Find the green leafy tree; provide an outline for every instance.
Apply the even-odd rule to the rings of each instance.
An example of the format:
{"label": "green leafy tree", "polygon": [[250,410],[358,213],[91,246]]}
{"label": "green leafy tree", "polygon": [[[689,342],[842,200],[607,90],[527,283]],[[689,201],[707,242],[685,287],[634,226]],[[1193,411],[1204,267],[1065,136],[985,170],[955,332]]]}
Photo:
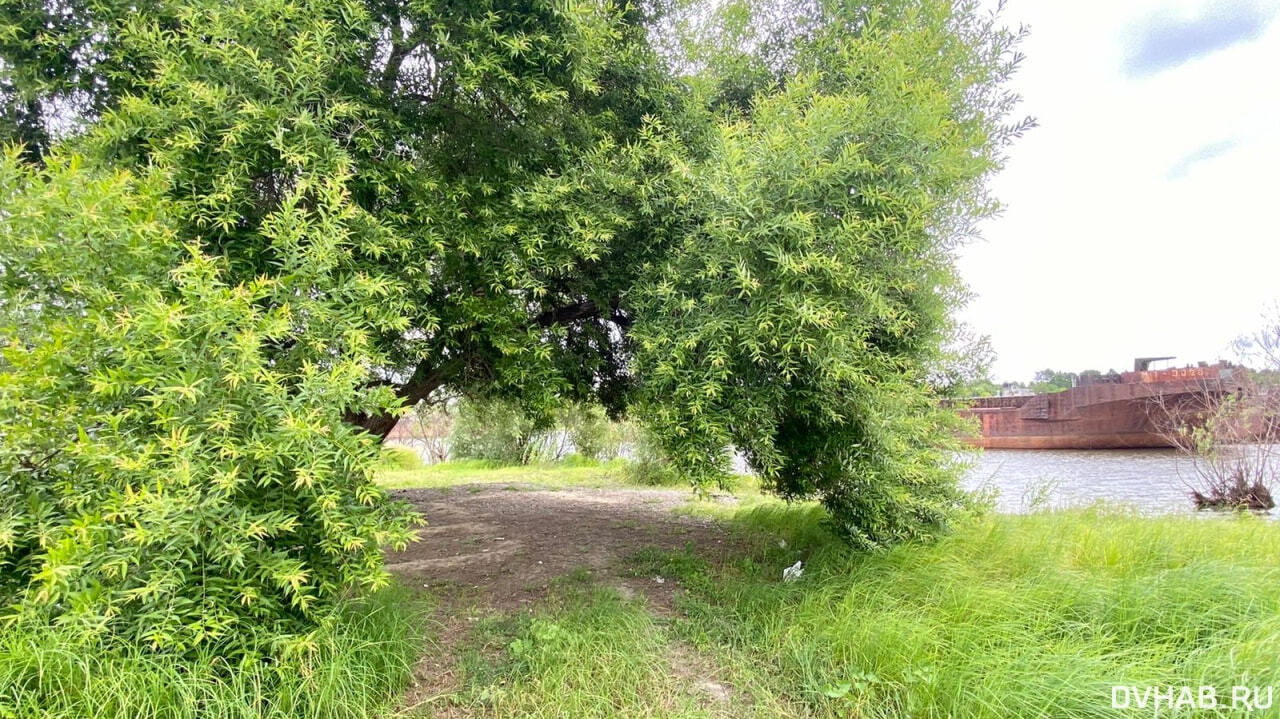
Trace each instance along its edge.
{"label": "green leafy tree", "polygon": [[478,459],[505,464],[526,464],[536,461],[559,461],[570,449],[585,459],[612,459],[618,455],[623,438],[621,425],[610,421],[598,405],[572,403],[557,409],[550,418],[531,414],[518,404],[509,400],[468,398],[457,402],[455,420],[450,438],[451,455],[464,459]]}
{"label": "green leafy tree", "polygon": [[986,376],[973,381],[965,382],[950,386],[947,393],[949,397],[957,399],[998,396],[1002,390],[1002,386]]}
{"label": "green leafy tree", "polygon": [[938,410],[926,373],[939,362],[949,302],[962,295],[953,271],[951,250],[957,233],[990,209],[980,182],[997,165],[1003,134],[990,123],[1004,106],[995,83],[1011,69],[1005,53],[1013,39],[951,3],[820,7],[818,26],[798,44],[778,91],[754,94],[748,115],[717,126],[706,159],[673,175],[669,216],[681,239],[633,295],[638,311],[633,333],[646,410],[677,468],[705,482],[726,476],[730,445],[740,448],[765,482],[785,497],[821,499],[841,533],[858,546],[874,547],[934,532],[963,500],[948,460],[953,417]]}
{"label": "green leafy tree", "polygon": [[1060,392],[1074,387],[1080,376],[1074,373],[1046,369],[1036,372],[1029,390],[1037,394]]}
{"label": "green leafy tree", "polygon": [[338,402],[350,424],[384,437],[403,409],[442,389],[515,401],[533,417],[547,418],[561,402],[589,399],[643,417],[680,471],[703,484],[724,478],[732,444],[781,495],[822,499],[843,535],[867,548],[933,532],[961,500],[947,449],[951,429],[927,381],[948,327],[947,308],[964,297],[952,270],[953,249],[993,207],[982,184],[1024,124],[1005,124],[1014,99],[1001,86],[1017,62],[1016,38],[970,2],[886,0],[868,5],[820,2],[729,3],[714,11],[664,4],[330,0],[187,0],[160,4],[75,3],[53,23],[43,3],[20,3],[2,16],[0,55],[7,132],[41,160],[57,136],[103,168],[151,168],[162,177],[169,226],[178,244],[215,259],[228,287],[279,286],[251,303],[257,311],[300,318],[261,343],[262,361],[283,377],[297,377],[352,356],[366,399]]}
{"label": "green leafy tree", "polygon": [[999,386],[991,379],[990,370],[996,354],[988,336],[975,334],[967,327],[956,325],[951,330],[938,360],[928,373],[930,385],[941,395],[952,398],[988,396],[998,394]]}
{"label": "green leafy tree", "polygon": [[[380,455],[376,441],[343,420],[344,411],[384,411],[396,401],[390,391],[365,389],[368,342],[361,339],[359,309],[337,310],[299,290],[328,283],[324,270],[311,264],[246,283],[230,283],[225,262],[183,243],[171,225],[173,208],[163,195],[162,178],[85,172],[76,160],[51,155],[43,172],[20,163],[12,150],[0,163],[0,328],[5,339],[0,362],[0,589],[8,620],[50,622],[74,628],[88,637],[117,638],[166,650],[185,651],[207,642],[252,644],[265,634],[284,650],[306,648],[311,630],[343,592],[386,584],[381,547],[408,542],[413,515],[388,502],[371,477]],[[297,242],[321,242],[342,234],[342,204],[333,185],[312,195],[311,207],[278,231]],[[292,368],[275,362],[273,348],[285,340],[313,347],[312,359]]]}
{"label": "green leafy tree", "polygon": [[583,458],[594,460],[608,460],[616,458],[620,452],[626,430],[621,423],[611,421],[600,406],[592,404],[581,403],[567,405],[557,413],[557,426],[565,432],[572,444],[574,453]]}
{"label": "green leafy tree", "polygon": [[[105,70],[91,102],[103,115],[74,140],[85,154],[112,163],[162,167],[169,175],[182,237],[226,258],[236,280],[277,274],[282,254],[265,236],[300,173],[342,174],[352,213],[346,242],[324,258],[349,280],[331,299],[351,302],[374,287],[381,295],[368,311],[399,320],[371,338],[381,355],[370,367],[370,383],[386,384],[410,406],[446,384],[516,397],[550,412],[561,394],[599,397],[618,407],[626,385],[625,343],[616,329],[628,321],[619,303],[648,258],[661,252],[663,240],[643,230],[633,198],[648,169],[639,135],[645,115],[664,116],[677,101],[674,85],[646,43],[645,15],[630,7],[539,2],[429,3],[263,0],[228,2],[193,0],[154,9],[91,3],[74,11],[93,30],[91,57],[71,74],[94,74],[102,68],[126,67],[127,84]],[[352,415],[351,420],[379,436],[388,433],[398,417],[389,413]],[[29,82],[7,97],[14,108],[22,95],[42,98],[47,111],[58,103],[57,93]],[[23,43],[4,58],[6,67],[31,67],[41,59]],[[67,30],[62,44],[80,43],[78,31]],[[13,22],[4,32],[22,37],[24,24]],[[281,356],[306,349],[282,342]]]}
{"label": "green leafy tree", "polygon": [[667,455],[661,443],[651,430],[642,425],[637,424],[630,427],[630,460],[625,469],[629,481],[639,484],[655,486],[667,486],[687,484],[688,480],[679,473]]}

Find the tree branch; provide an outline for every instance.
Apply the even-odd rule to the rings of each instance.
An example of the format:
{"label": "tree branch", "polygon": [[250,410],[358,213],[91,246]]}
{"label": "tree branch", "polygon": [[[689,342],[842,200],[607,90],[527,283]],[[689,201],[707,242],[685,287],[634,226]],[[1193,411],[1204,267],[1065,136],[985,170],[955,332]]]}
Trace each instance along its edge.
{"label": "tree branch", "polygon": [[[426,361],[421,362],[407,381],[395,388],[395,392],[405,405],[412,407],[441,387],[462,367],[460,359],[450,359],[435,367],[430,366]],[[384,440],[394,427],[398,420],[398,415],[387,413],[374,415],[348,412],[345,417],[346,421],[356,425]],[[395,384],[390,382],[382,382],[383,385]]]}
{"label": "tree branch", "polygon": [[538,325],[543,327],[575,321],[581,319],[599,316],[599,310],[593,301],[585,300],[574,304],[555,308],[544,312],[536,316],[534,322]]}
{"label": "tree branch", "polygon": [[[543,327],[573,322],[578,320],[599,317],[603,315],[593,300],[584,300],[574,304],[558,307],[544,312],[534,317],[534,323]],[[629,327],[634,321],[620,310],[618,301],[614,298],[611,302],[611,310],[607,319],[622,327]]]}
{"label": "tree branch", "polygon": [[[434,366],[425,361],[419,363],[408,380],[401,384],[390,381],[381,381],[371,386],[394,386],[396,394],[406,406],[414,406],[451,380],[463,366],[462,359],[456,357]],[[545,327],[599,317],[604,315],[594,301],[584,300],[573,304],[552,309],[537,315],[533,321],[534,325]],[[391,413],[374,415],[363,413],[347,413],[345,419],[350,423],[358,426],[383,440],[387,437],[398,421],[398,417]],[[630,326],[633,320],[621,311],[615,298],[612,302],[607,319],[624,328]]]}

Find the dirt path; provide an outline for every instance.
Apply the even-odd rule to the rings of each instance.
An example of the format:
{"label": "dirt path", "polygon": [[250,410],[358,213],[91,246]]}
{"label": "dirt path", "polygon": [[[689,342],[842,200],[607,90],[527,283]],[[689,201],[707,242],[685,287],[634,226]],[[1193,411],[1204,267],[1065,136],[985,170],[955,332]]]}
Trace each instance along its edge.
{"label": "dirt path", "polygon": [[407,698],[409,706],[429,702],[455,688],[453,650],[464,640],[477,613],[510,612],[533,607],[547,593],[551,581],[585,567],[597,582],[614,586],[626,596],[643,596],[656,615],[670,614],[678,585],[672,580],[628,576],[625,559],[648,547],[677,552],[689,546],[707,559],[721,559],[731,548],[731,539],[722,525],[709,519],[672,514],[672,509],[690,500],[689,490],[641,489],[552,489],[518,483],[465,485],[443,489],[401,490],[392,494],[413,504],[428,518],[429,525],[420,531],[421,541],[388,557],[388,568],[414,586],[426,588],[442,600],[436,615],[439,625],[439,650],[424,658],[416,673],[416,684]]}
{"label": "dirt path", "polygon": [[621,574],[621,561],[645,548],[679,550],[690,544],[699,552],[715,554],[728,538],[723,527],[709,519],[674,515],[671,510],[691,499],[689,491],[579,488],[551,490],[531,485],[505,484],[497,485],[470,485],[437,490],[400,490],[393,495],[411,502],[427,517],[429,525],[419,532],[422,541],[388,557],[388,569],[415,584],[469,597],[481,607],[510,612],[543,596],[551,580],[583,567],[623,585],[639,584],[650,598],[668,606],[670,593],[654,582],[638,582]]}

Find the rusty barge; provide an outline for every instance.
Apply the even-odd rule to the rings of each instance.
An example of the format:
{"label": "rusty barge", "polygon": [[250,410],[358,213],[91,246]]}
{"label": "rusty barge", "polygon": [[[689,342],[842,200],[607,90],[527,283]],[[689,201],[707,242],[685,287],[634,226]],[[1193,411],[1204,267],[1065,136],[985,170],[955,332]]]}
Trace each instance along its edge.
{"label": "rusty barge", "polygon": [[977,419],[979,434],[963,438],[969,443],[983,448],[1002,449],[1107,449],[1173,447],[1168,430],[1172,418],[1193,416],[1207,399],[1241,391],[1241,370],[1225,362],[1159,370],[1149,369],[1151,363],[1166,358],[1138,358],[1133,371],[1100,376],[1064,391],[1040,395],[981,397],[951,402],[962,415]]}

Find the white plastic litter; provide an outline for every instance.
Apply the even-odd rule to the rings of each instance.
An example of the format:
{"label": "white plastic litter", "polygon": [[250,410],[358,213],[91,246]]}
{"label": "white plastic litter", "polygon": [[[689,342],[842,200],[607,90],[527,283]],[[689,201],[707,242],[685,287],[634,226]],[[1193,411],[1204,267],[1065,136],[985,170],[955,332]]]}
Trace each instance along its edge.
{"label": "white plastic litter", "polygon": [[795,564],[783,570],[783,582],[793,582],[797,580],[802,576],[803,570],[801,561],[797,561]]}
{"label": "white plastic litter", "polygon": [[654,576],[653,581],[658,584],[663,584],[665,583],[665,579],[663,577],[659,576]]}

